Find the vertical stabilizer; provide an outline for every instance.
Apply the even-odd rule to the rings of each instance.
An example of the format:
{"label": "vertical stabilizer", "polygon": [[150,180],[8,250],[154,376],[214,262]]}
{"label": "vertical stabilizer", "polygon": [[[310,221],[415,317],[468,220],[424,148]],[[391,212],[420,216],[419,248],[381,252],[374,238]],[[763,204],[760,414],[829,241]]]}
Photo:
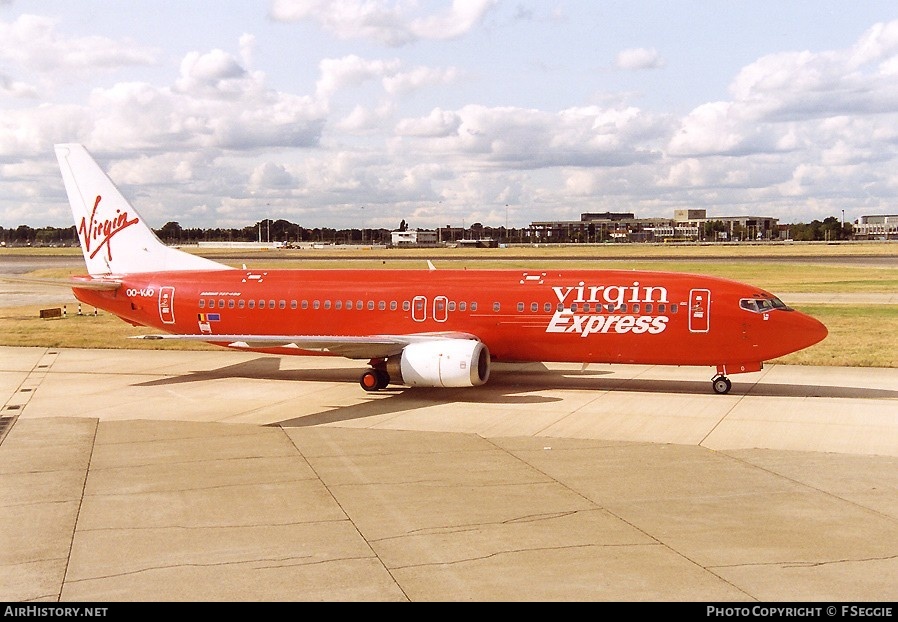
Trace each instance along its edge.
{"label": "vertical stabilizer", "polygon": [[143,272],[229,269],[228,266],[166,246],[162,243],[83,146],[79,144],[63,144],[54,146],[56,152],[88,271],[93,276],[118,275]]}

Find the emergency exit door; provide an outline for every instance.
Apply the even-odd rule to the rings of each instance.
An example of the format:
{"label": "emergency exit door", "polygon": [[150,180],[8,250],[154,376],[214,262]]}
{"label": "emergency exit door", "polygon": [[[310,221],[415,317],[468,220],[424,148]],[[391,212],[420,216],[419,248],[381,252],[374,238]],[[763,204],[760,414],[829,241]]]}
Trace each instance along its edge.
{"label": "emergency exit door", "polygon": [[701,333],[705,333],[709,332],[710,322],[710,298],[711,292],[707,289],[693,289],[690,291],[689,310],[689,328],[690,332]]}

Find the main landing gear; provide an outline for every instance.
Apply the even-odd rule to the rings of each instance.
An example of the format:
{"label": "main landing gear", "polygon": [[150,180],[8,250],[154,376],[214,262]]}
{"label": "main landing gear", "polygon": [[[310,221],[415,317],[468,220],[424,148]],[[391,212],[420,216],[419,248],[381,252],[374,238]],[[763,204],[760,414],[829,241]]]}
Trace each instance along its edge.
{"label": "main landing gear", "polygon": [[717,374],[712,379],[712,387],[715,393],[720,394],[726,394],[732,389],[732,383],[724,374]]}
{"label": "main landing gear", "polygon": [[370,368],[361,375],[359,382],[360,386],[366,391],[371,392],[377,391],[386,388],[390,381],[389,374],[384,370],[374,368]]}

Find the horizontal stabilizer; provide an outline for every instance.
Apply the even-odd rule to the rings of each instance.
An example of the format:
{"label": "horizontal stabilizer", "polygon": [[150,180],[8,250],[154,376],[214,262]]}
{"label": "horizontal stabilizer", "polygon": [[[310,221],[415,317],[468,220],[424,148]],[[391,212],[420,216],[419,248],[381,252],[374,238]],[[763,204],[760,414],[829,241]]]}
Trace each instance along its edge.
{"label": "horizontal stabilizer", "polygon": [[120,280],[108,278],[94,278],[72,277],[67,283],[70,287],[74,288],[95,290],[104,291],[113,291],[119,288],[122,283]]}
{"label": "horizontal stabilizer", "polygon": [[68,279],[48,279],[12,276],[2,276],[0,280],[7,282],[38,285],[42,286],[66,288],[75,288],[108,291],[113,291],[117,289],[121,286],[121,281],[116,279],[110,279],[82,277],[72,277]]}

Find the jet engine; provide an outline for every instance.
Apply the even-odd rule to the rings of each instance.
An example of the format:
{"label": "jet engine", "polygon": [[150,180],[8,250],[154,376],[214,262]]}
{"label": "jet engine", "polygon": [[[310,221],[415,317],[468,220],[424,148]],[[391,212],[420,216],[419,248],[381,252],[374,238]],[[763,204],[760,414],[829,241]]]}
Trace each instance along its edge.
{"label": "jet engine", "polygon": [[488,379],[490,371],[490,355],[487,347],[479,341],[467,339],[444,339],[410,344],[404,348],[401,354],[387,358],[386,370],[389,376],[408,386],[435,387],[466,387],[483,385]]}

